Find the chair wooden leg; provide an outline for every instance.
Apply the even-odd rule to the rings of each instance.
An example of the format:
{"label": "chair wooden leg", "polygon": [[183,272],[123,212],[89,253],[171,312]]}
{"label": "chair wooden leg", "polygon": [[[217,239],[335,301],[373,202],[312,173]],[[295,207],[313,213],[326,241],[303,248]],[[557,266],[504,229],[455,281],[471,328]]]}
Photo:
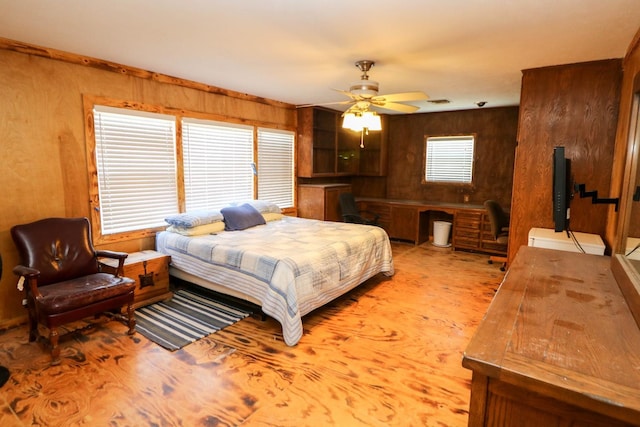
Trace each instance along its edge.
{"label": "chair wooden leg", "polygon": [[38,328],[38,320],[36,312],[35,305],[32,300],[28,300],[27,305],[28,316],[29,326],[29,342],[36,341],[39,335]]}
{"label": "chair wooden leg", "polygon": [[29,342],[33,342],[36,341],[39,335],[38,328],[38,323],[36,319],[32,318],[31,313],[29,316]]}
{"label": "chair wooden leg", "polygon": [[131,335],[135,334],[135,328],[136,324],[135,315],[135,311],[132,304],[130,302],[127,306],[127,312],[129,331],[128,329],[128,334]]}
{"label": "chair wooden leg", "polygon": [[60,359],[60,349],[58,344],[59,340],[59,333],[56,327],[50,327],[50,335],[49,339],[51,347],[51,352],[52,358],[51,365],[54,366],[60,364],[61,360]]}

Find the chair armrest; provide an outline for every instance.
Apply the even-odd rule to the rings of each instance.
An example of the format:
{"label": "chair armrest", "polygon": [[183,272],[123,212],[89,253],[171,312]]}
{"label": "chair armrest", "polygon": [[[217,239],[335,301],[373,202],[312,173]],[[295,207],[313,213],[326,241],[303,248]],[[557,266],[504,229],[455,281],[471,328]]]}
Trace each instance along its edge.
{"label": "chair armrest", "polygon": [[95,254],[97,258],[109,258],[113,259],[118,260],[118,266],[114,267],[102,262],[98,261],[98,266],[100,271],[104,271],[112,274],[119,277],[123,276],[124,272],[124,260],[128,257],[128,253],[124,252],[115,251],[107,250],[96,250]]}
{"label": "chair armrest", "polygon": [[36,269],[28,267],[22,265],[18,265],[14,267],[13,272],[15,274],[18,276],[23,276],[26,278],[36,278],[40,275],[40,271]]}
{"label": "chair armrest", "polygon": [[109,250],[96,250],[95,252],[97,257],[102,257],[116,259],[125,259],[128,257],[128,253],[124,252],[115,251]]}
{"label": "chair armrest", "polygon": [[376,221],[379,219],[380,215],[374,212],[369,211],[365,210],[363,211],[361,211],[361,213],[365,213],[369,215],[374,217]]}
{"label": "chair armrest", "polygon": [[[13,271],[17,276],[24,277],[27,282],[31,292],[35,298],[41,298],[42,294],[39,292],[37,282],[40,275],[40,271],[39,270],[21,265],[18,265],[14,267]],[[19,289],[22,290],[21,286],[19,283]]]}

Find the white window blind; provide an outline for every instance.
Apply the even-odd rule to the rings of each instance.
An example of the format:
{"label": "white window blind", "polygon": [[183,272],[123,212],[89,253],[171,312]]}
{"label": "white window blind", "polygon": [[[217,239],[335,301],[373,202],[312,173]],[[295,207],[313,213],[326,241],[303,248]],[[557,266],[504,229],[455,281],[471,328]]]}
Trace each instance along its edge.
{"label": "white window blind", "polygon": [[199,209],[217,209],[234,200],[254,199],[253,150],[253,127],[220,122],[191,119],[183,119],[183,149],[184,171],[185,201],[187,211]]}
{"label": "white window blind", "polygon": [[97,106],[94,109],[95,146],[100,205],[101,231],[103,235],[163,226],[165,217],[178,211],[175,146],[175,117],[111,107]]}
{"label": "white window blind", "polygon": [[294,203],[294,132],[260,128],[258,128],[258,198],[275,203],[281,208],[293,207]]}
{"label": "white window blind", "polygon": [[474,136],[452,136],[450,137],[428,137],[426,141],[425,178],[427,182],[472,183],[474,148]]}

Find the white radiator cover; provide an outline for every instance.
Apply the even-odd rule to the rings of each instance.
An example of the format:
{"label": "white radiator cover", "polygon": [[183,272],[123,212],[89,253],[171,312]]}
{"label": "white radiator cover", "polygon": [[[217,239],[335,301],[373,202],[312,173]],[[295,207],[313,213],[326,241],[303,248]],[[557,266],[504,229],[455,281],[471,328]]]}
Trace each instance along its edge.
{"label": "white radiator cover", "polygon": [[[556,232],[552,229],[537,228],[533,228],[529,231],[528,238],[528,246],[575,252],[581,252],[572,239],[568,237],[566,232]],[[599,235],[577,232],[572,232],[578,242],[586,254],[604,255],[605,247],[604,243]]]}

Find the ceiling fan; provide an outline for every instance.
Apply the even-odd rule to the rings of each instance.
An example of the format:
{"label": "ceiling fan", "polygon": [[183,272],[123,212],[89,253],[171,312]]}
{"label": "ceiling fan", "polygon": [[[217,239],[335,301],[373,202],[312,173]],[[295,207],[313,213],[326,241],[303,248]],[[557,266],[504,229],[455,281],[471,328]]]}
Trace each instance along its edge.
{"label": "ceiling fan", "polygon": [[406,113],[412,113],[420,109],[417,106],[402,104],[402,102],[406,102],[424,100],[428,99],[427,95],[419,91],[382,95],[378,95],[379,86],[377,81],[369,80],[368,72],[376,62],[369,60],[361,60],[354,63],[362,72],[360,81],[353,83],[348,91],[334,89],[337,91],[349,97],[348,101],[337,102],[329,104],[351,105],[345,113],[358,113],[366,111],[371,107]]}

